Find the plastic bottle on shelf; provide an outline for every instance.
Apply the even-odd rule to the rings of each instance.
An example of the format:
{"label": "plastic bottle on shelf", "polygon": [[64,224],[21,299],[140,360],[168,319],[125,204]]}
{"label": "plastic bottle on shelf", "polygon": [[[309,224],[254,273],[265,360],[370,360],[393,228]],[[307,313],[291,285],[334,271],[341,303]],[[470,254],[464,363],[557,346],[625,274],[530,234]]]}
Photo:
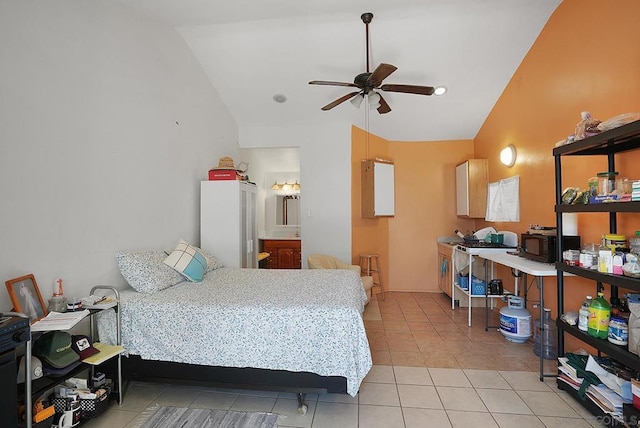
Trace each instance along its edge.
{"label": "plastic bottle on shelf", "polygon": [[588,295],[582,303],[581,307],[579,311],[579,317],[578,328],[582,331],[588,332],[589,309],[593,300],[592,296]]}
{"label": "plastic bottle on shelf", "polygon": [[544,308],[543,316],[542,320],[538,318],[534,322],[534,342],[533,349],[536,356],[541,356],[541,340],[542,342],[542,357],[545,359],[555,360],[557,357],[557,333],[555,320],[551,318],[551,312],[549,308]]}
{"label": "plastic bottle on shelf", "polygon": [[598,271],[604,273],[613,273],[613,268],[612,264],[613,254],[611,248],[607,245],[605,237],[603,236],[601,245],[598,250]]}
{"label": "plastic bottle on shelf", "polygon": [[611,313],[611,306],[604,297],[603,292],[598,292],[598,297],[592,301],[589,309],[588,334],[591,336],[603,339],[607,339],[609,322]]}

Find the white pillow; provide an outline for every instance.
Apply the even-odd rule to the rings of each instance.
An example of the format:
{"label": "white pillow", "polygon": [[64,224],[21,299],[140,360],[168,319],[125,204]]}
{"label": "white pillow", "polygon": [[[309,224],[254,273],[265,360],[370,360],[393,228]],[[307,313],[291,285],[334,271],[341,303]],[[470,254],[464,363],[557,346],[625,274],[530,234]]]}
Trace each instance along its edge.
{"label": "white pillow", "polygon": [[202,281],[205,272],[207,268],[207,261],[197,247],[194,247],[181,239],[173,252],[164,260],[164,263],[186,277],[189,280],[193,282],[198,282]]}
{"label": "white pillow", "polygon": [[153,293],[170,287],[184,281],[184,277],[163,263],[167,255],[164,251],[141,251],[139,252],[118,252],[116,255],[116,262],[121,273],[129,285],[137,291],[143,293]]}

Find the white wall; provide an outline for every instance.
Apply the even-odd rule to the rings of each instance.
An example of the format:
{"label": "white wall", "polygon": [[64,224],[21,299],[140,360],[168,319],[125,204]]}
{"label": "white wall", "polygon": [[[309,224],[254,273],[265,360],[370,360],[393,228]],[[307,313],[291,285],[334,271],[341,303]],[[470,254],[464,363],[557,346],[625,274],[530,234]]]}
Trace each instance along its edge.
{"label": "white wall", "polygon": [[[5,280],[33,272],[45,299],[50,297],[54,278],[63,277],[66,296],[86,295],[93,284],[125,285],[113,261],[116,250],[172,248],[179,238],[199,243],[199,183],[220,156],[237,154],[238,127],[180,35],[172,28],[140,18],[115,2],[22,0],[0,2],[0,212],[0,279]],[[7,292],[0,292],[0,311],[12,308]]]}
{"label": "white wall", "polygon": [[239,143],[241,148],[276,147],[300,147],[301,211],[301,228],[303,264],[306,268],[306,257],[313,253],[325,253],[347,261],[351,260],[351,125],[331,125],[327,126],[301,125],[284,129],[276,127],[245,127],[241,129]]}

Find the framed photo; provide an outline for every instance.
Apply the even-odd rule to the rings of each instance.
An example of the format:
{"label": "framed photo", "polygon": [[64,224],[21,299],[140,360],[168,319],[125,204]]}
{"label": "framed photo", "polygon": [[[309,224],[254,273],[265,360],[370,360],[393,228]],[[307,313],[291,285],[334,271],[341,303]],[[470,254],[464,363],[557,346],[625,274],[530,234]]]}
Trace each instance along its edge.
{"label": "framed photo", "polygon": [[47,315],[48,312],[37,285],[35,278],[33,274],[29,274],[24,276],[6,281],[5,283],[14,307],[15,311],[23,313],[30,317],[31,324]]}

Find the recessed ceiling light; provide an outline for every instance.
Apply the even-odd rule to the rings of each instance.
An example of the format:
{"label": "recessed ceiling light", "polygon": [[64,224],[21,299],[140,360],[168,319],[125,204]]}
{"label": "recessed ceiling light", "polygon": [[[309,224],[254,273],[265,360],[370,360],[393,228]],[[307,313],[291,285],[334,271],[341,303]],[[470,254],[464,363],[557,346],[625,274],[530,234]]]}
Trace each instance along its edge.
{"label": "recessed ceiling light", "polygon": [[275,102],[279,103],[283,103],[287,101],[287,97],[285,95],[281,94],[276,94],[272,97]]}
{"label": "recessed ceiling light", "polygon": [[447,88],[444,86],[437,86],[434,91],[434,95],[442,95],[447,92]]}

